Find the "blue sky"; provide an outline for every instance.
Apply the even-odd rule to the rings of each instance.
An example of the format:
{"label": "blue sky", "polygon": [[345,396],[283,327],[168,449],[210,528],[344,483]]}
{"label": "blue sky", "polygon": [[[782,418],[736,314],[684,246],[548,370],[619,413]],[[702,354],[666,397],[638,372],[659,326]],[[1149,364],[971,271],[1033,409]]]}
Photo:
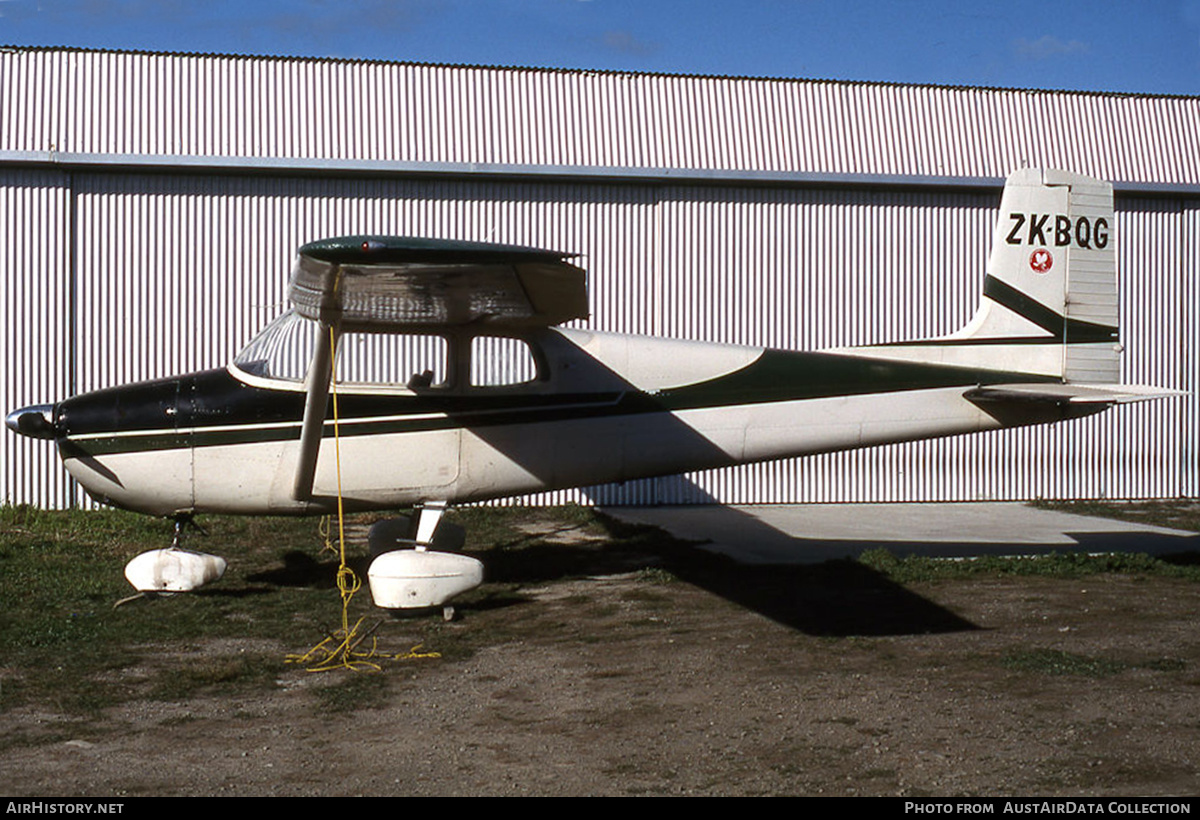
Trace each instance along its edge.
{"label": "blue sky", "polygon": [[36,0],[0,0],[0,45],[236,53],[650,72],[807,78],[1200,95],[1200,0],[988,2],[933,0],[870,2],[863,0],[409,0]]}

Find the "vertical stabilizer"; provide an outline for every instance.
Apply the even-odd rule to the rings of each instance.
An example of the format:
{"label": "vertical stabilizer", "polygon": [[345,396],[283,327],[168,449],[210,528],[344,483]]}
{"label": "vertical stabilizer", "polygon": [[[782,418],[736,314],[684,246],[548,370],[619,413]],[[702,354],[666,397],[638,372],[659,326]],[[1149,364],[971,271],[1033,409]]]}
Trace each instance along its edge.
{"label": "vertical stabilizer", "polygon": [[993,343],[1003,340],[1018,342],[1051,367],[1045,368],[1067,382],[1116,383],[1119,378],[1117,297],[1113,240],[1113,194],[1109,183],[1065,171],[1024,169],[1014,172],[1006,183],[985,282],[983,303],[973,320],[954,338]]}

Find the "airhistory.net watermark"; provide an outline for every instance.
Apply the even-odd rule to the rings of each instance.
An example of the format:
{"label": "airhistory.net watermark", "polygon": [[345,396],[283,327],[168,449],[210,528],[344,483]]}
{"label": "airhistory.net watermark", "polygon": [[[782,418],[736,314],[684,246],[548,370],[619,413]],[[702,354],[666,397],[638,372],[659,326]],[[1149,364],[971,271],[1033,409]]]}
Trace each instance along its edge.
{"label": "airhistory.net watermark", "polygon": [[5,810],[5,814],[94,814],[98,815],[113,814],[122,814],[124,807],[124,803],[59,802],[34,800],[32,801],[7,801]]}

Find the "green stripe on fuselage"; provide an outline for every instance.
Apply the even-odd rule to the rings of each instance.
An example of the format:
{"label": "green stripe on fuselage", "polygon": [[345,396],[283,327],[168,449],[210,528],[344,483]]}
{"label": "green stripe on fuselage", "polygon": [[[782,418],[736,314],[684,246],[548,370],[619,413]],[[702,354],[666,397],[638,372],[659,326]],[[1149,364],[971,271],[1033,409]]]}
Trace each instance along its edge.
{"label": "green stripe on fuselage", "polygon": [[[629,386],[628,391],[569,395],[538,392],[534,387],[523,393],[520,387],[476,388],[464,394],[440,393],[435,389],[416,396],[370,397],[347,394],[341,397],[342,418],[339,434],[344,437],[404,433],[460,427],[472,429],[693,410],[953,387],[970,387],[1006,383],[1057,382],[1055,378],[1033,374],[886,360],[852,355],[765,350],[752,364],[714,379],[648,393]],[[70,449],[91,455],[294,440],[300,439],[300,418],[282,420],[276,424],[238,427],[228,415],[210,430],[201,425],[177,431],[130,431],[70,440]],[[326,420],[324,437],[333,437],[333,421]]]}
{"label": "green stripe on fuselage", "polygon": [[942,388],[960,386],[969,387],[991,384],[1060,381],[1053,377],[1024,373],[881,359],[855,355],[768,350],[754,362],[742,369],[712,380],[662,391],[657,397],[671,411],[728,405],[741,405]]}

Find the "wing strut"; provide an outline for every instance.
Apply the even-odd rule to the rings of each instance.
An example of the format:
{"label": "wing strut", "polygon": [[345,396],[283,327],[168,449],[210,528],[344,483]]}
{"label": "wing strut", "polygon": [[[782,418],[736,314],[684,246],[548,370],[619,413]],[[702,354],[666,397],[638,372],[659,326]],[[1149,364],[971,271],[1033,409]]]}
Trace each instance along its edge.
{"label": "wing strut", "polygon": [[[585,271],[565,261],[575,255],[518,246],[458,241],[364,235],[323,240],[302,246],[290,280],[288,295],[295,313],[318,323],[318,338],[305,380],[306,400],[292,494],[295,501],[311,501],[331,385],[334,349],[341,332],[383,332],[442,331],[450,327],[479,326],[506,330],[550,326],[589,315]],[[439,516],[431,510],[423,527],[435,530]]]}
{"label": "wing strut", "polygon": [[306,378],[306,400],[300,440],[300,446],[292,495],[296,501],[311,500],[316,468],[326,415],[332,372],[334,337],[338,335],[337,329],[324,322],[319,322],[315,348]]}

